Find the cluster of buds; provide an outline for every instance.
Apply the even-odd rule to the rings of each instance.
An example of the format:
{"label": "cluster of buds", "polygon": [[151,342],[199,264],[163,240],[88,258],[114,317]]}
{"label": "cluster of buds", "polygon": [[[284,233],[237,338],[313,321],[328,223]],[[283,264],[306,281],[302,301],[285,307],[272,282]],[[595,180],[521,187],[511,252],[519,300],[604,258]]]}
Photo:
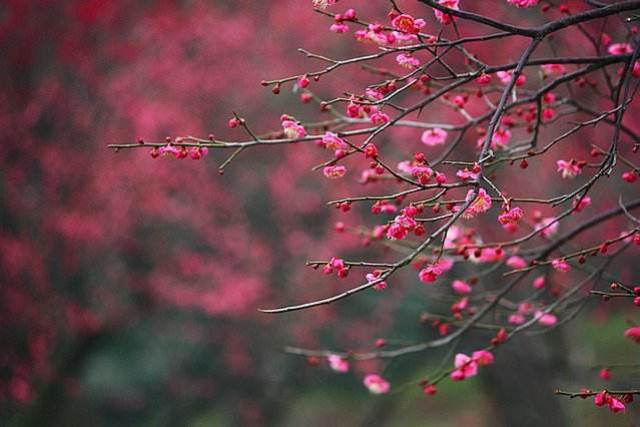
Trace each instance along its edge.
{"label": "cluster of buds", "polygon": [[150,152],[151,157],[155,159],[161,156],[165,157],[168,156],[178,159],[183,159],[188,157],[194,160],[198,160],[207,155],[208,151],[208,147],[200,147],[194,146],[190,147],[173,145],[169,142],[167,145],[160,147],[153,147]]}
{"label": "cluster of buds", "polygon": [[331,274],[335,271],[339,278],[344,278],[348,276],[349,268],[345,265],[344,260],[340,258],[332,257],[329,262],[323,268],[323,273],[327,274],[327,275]]}
{"label": "cluster of buds", "polygon": [[395,217],[393,223],[387,228],[387,238],[395,240],[401,240],[407,237],[409,232],[413,231],[415,235],[420,236],[425,233],[424,227],[415,220],[415,216],[422,211],[422,207],[417,207],[413,205],[410,205],[403,209],[399,215]]}

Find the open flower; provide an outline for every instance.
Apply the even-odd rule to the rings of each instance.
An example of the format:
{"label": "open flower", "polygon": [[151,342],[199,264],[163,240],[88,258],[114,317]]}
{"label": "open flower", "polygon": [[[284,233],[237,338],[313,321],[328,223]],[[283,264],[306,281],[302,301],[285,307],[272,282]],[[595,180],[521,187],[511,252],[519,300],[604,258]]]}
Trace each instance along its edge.
{"label": "open flower", "polygon": [[365,386],[369,391],[370,393],[375,394],[384,394],[389,392],[390,388],[390,383],[383,378],[377,374],[369,374],[365,376],[365,377],[363,382]]}
{"label": "open flower", "polygon": [[429,129],[423,132],[421,139],[422,143],[430,147],[436,146],[444,144],[448,134],[446,131],[440,128],[432,128],[434,129]]}
{"label": "open flower", "polygon": [[454,363],[455,370],[451,372],[450,376],[452,380],[456,381],[460,381],[473,376],[477,375],[478,363],[469,356],[465,354],[460,353],[455,356]]}
{"label": "open flower", "polygon": [[327,357],[328,362],[332,370],[339,373],[345,373],[349,371],[349,364],[347,360],[337,355],[332,354]]}

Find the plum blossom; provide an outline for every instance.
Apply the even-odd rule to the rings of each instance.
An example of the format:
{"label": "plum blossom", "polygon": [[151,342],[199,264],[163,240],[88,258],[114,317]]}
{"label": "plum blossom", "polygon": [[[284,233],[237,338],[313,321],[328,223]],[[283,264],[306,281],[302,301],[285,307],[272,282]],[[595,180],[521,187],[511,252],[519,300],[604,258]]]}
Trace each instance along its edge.
{"label": "plum blossom", "polygon": [[418,276],[420,281],[424,283],[432,283],[436,281],[439,276],[443,274],[443,268],[438,264],[431,264],[421,270],[420,271]]}
{"label": "plum blossom", "polygon": [[330,31],[340,34],[346,33],[349,29],[349,26],[343,22],[336,22],[329,27]]}
{"label": "plum blossom", "polygon": [[346,172],[346,167],[341,165],[338,165],[334,166],[326,166],[323,170],[323,174],[328,178],[332,179],[336,179],[340,178],[344,176]]}
{"label": "plum blossom", "polygon": [[508,3],[519,8],[525,8],[532,7],[537,5],[539,0],[507,0]]}
{"label": "plum blossom", "polygon": [[390,383],[383,378],[379,375],[375,374],[369,374],[365,376],[365,377],[363,382],[365,386],[369,391],[370,393],[375,394],[384,394],[389,392],[390,388]]}
{"label": "plum blossom", "polygon": [[317,8],[322,9],[326,9],[328,6],[336,4],[338,0],[312,0],[312,5]]}
{"label": "plum blossom", "polygon": [[467,283],[463,281],[459,280],[454,280],[452,284],[452,288],[455,293],[461,295],[465,295],[470,293],[472,289],[470,285]]}
{"label": "plum blossom", "polygon": [[[442,24],[446,25],[452,23],[456,18],[453,16],[436,9],[434,9],[434,13],[437,20]],[[438,3],[443,6],[450,8],[450,9],[459,10],[459,0],[438,0]]]}
{"label": "plum blossom", "polygon": [[505,254],[501,247],[486,247],[473,252],[470,257],[470,261],[476,263],[490,263],[497,262],[504,258]]}
{"label": "plum blossom", "polygon": [[614,413],[624,413],[626,408],[624,404],[621,400],[614,397],[606,391],[604,390],[594,396],[594,404],[599,407],[606,406]]}
{"label": "plum blossom", "polygon": [[[382,270],[375,269],[372,273],[367,273],[366,275],[366,279],[368,283],[371,283],[377,281],[381,276],[383,272]],[[387,283],[384,281],[382,281],[377,283],[372,287],[376,290],[383,290],[387,288]]]}
{"label": "plum blossom", "polygon": [[409,232],[414,230],[418,225],[414,218],[417,212],[414,207],[413,209],[406,208],[402,210],[400,215],[396,216],[393,223],[389,227],[387,231],[387,238],[395,240],[401,240],[405,238]]}
{"label": "plum blossom", "polygon": [[519,207],[513,207],[507,211],[500,214],[498,218],[498,222],[503,225],[510,224],[514,224],[520,221],[524,214],[522,209]]}
{"label": "plum blossom", "polygon": [[[512,137],[512,133],[508,129],[502,128],[498,128],[493,134],[491,139],[490,146],[491,149],[501,149],[507,146],[510,141]],[[477,141],[477,147],[480,148],[484,145],[485,137],[480,137]]]}
{"label": "plum blossom", "polygon": [[556,218],[552,217],[548,217],[541,220],[534,226],[534,230],[538,231],[541,236],[546,238],[550,237],[556,233],[558,229],[559,223]]}
{"label": "plum blossom", "polygon": [[448,134],[446,131],[440,128],[432,128],[434,129],[429,129],[423,132],[421,139],[422,143],[430,147],[436,146],[444,144]]}
{"label": "plum blossom", "polygon": [[580,212],[585,208],[591,205],[592,201],[590,197],[588,196],[581,197],[577,195],[573,202],[573,208],[576,214]]}
{"label": "plum blossom", "polygon": [[372,214],[378,214],[382,213],[387,214],[392,214],[396,212],[397,211],[397,207],[393,204],[386,200],[376,202],[372,207],[371,210]]}
{"label": "plum blossom", "polygon": [[348,144],[341,138],[336,134],[332,132],[327,131],[321,139],[322,145],[327,148],[333,150],[344,149],[348,148]]}
{"label": "plum blossom", "polygon": [[[504,85],[507,85],[511,83],[513,72],[511,71],[499,71],[495,73],[499,79]],[[516,80],[516,86],[523,86],[526,82],[526,78],[524,74],[520,74]]]}
{"label": "plum blossom", "polygon": [[327,358],[329,364],[332,370],[339,373],[345,373],[349,371],[349,364],[347,360],[337,355],[331,354]]}
{"label": "plum blossom", "polygon": [[389,40],[388,36],[384,34],[382,26],[378,24],[369,24],[366,30],[360,30],[355,32],[355,36],[357,41],[369,41],[375,44],[383,46],[389,44]]}
{"label": "plum blossom", "polygon": [[557,318],[554,314],[548,313],[546,313],[542,311],[536,311],[534,317],[538,322],[540,325],[548,327],[555,325],[557,322]]}
{"label": "plum blossom", "polygon": [[628,43],[613,43],[615,44],[611,44],[608,48],[608,52],[613,55],[620,55],[629,54],[633,52],[633,50],[630,44]]}
{"label": "plum blossom", "polygon": [[479,173],[468,170],[470,169],[465,168],[464,170],[458,170],[456,174],[457,177],[463,180],[477,180]]}
{"label": "plum blossom", "polygon": [[637,343],[640,343],[640,326],[636,326],[629,328],[624,332],[624,336],[629,339]]}
{"label": "plum blossom", "polygon": [[[477,194],[466,210],[463,212],[462,217],[466,219],[470,219],[475,217],[479,214],[483,213],[487,211],[491,208],[492,202],[491,198],[483,188],[480,188]],[[466,201],[469,201],[474,195],[474,190],[469,190],[466,197]],[[461,207],[456,207],[459,209]]]}
{"label": "plum blossom", "polygon": [[486,350],[480,350],[472,353],[472,358],[478,365],[479,366],[485,366],[489,365],[493,363],[495,359],[494,355],[490,352]]}
{"label": "plum blossom", "polygon": [[456,381],[460,381],[477,375],[478,367],[478,363],[471,357],[465,354],[457,353],[454,359],[454,364],[455,370],[451,372],[450,376],[452,380]]}
{"label": "plum blossom", "polygon": [[370,119],[372,123],[372,124],[379,125],[389,122],[390,118],[387,114],[379,111],[375,111],[374,113],[370,115]]}
{"label": "plum blossom", "polygon": [[526,261],[521,257],[517,256],[512,256],[507,259],[506,264],[508,266],[515,269],[521,269],[526,267],[527,265]]}
{"label": "plum blossom", "polygon": [[565,273],[571,270],[571,267],[565,260],[561,259],[553,259],[551,263],[553,268],[557,271],[562,272],[560,273]]}
{"label": "plum blossom", "polygon": [[423,19],[417,19],[412,16],[408,14],[402,14],[394,17],[391,24],[394,28],[402,32],[414,34],[419,33],[422,28],[427,24]]}
{"label": "plum blossom", "polygon": [[410,69],[416,68],[420,66],[420,62],[418,59],[411,55],[407,53],[401,53],[396,56],[396,62],[401,66]]}
{"label": "plum blossom", "polygon": [[545,277],[543,276],[538,276],[533,280],[532,285],[535,289],[540,289],[544,287],[545,285]]}
{"label": "plum blossom", "polygon": [[480,85],[486,85],[490,83],[492,79],[491,75],[489,74],[481,74],[480,76],[475,79],[476,83]]}
{"label": "plum blossom", "polygon": [[561,75],[566,73],[566,67],[562,64],[542,64],[541,67],[545,76]]}
{"label": "plum blossom", "polygon": [[522,314],[516,313],[515,313],[508,316],[507,321],[511,324],[516,325],[520,325],[524,323],[525,322],[525,318]]}
{"label": "plum blossom", "polygon": [[560,172],[563,179],[569,178],[573,178],[578,175],[582,173],[582,167],[573,159],[569,161],[561,160],[556,161],[557,168],[557,172]]}
{"label": "plum blossom", "polygon": [[161,146],[158,150],[159,155],[164,156],[169,156],[171,155],[177,158],[180,158],[181,152],[182,151],[175,146],[168,144],[165,146]]}
{"label": "plum blossom", "polygon": [[285,136],[290,139],[298,138],[302,138],[306,135],[306,131],[304,127],[298,122],[293,119],[289,116],[283,115],[281,119],[281,124],[283,128]]}

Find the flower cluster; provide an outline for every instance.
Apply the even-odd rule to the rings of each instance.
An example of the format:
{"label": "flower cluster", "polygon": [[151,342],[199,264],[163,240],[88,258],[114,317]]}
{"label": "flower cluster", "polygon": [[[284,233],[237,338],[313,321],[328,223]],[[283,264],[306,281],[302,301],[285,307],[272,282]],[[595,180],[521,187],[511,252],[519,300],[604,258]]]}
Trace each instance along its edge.
{"label": "flower cluster", "polygon": [[599,407],[606,406],[614,413],[624,413],[626,408],[624,403],[619,399],[613,396],[609,393],[604,390],[594,395],[594,404]]}
{"label": "flower cluster", "polygon": [[454,361],[454,365],[455,369],[450,374],[451,379],[455,381],[460,381],[477,375],[479,365],[480,366],[486,366],[492,364],[494,361],[494,355],[490,352],[485,350],[481,350],[472,353],[472,357],[462,353],[456,354]]}
{"label": "flower cluster", "polygon": [[323,272],[328,275],[333,273],[335,270],[338,277],[343,278],[348,276],[349,268],[345,264],[344,260],[340,258],[332,257],[329,262],[323,268]]}
{"label": "flower cluster", "polygon": [[157,147],[152,148],[150,154],[153,159],[157,158],[161,156],[165,157],[168,156],[178,159],[183,159],[189,157],[194,160],[198,160],[207,155],[208,153],[208,148],[204,147],[195,147],[177,146],[170,144],[157,148]]}
{"label": "flower cluster", "polygon": [[424,234],[424,229],[415,219],[415,217],[422,209],[411,205],[402,210],[400,214],[394,218],[394,220],[387,230],[387,238],[395,240],[400,240],[405,239],[409,232],[413,231],[415,234],[420,235]]}

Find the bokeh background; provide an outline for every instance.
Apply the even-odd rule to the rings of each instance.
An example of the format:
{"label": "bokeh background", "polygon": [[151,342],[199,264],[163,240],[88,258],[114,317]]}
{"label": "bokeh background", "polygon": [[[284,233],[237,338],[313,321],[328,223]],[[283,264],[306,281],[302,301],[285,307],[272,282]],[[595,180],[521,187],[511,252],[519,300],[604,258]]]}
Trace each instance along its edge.
{"label": "bokeh background", "polygon": [[[0,406],[0,426],[356,426],[630,425],[638,412],[615,417],[587,402],[554,398],[554,387],[600,384],[594,365],[637,360],[635,349],[621,338],[627,316],[609,306],[581,317],[562,331],[517,340],[478,379],[442,386],[437,397],[425,397],[415,383],[452,359],[445,349],[384,364],[359,364],[344,376],[330,372],[324,361],[316,368],[282,351],[287,344],[324,348],[372,349],[376,337],[416,342],[438,336],[436,330],[419,322],[421,312],[432,303],[411,272],[398,275],[388,293],[360,295],[343,304],[280,316],[260,314],[257,309],[329,295],[361,280],[335,281],[304,267],[305,260],[348,254],[358,256],[382,252],[364,245],[361,237],[334,231],[336,220],[357,226],[367,211],[355,209],[346,216],[325,206],[327,200],[353,193],[355,178],[329,184],[311,168],[327,156],[311,144],[246,151],[220,177],[217,168],[227,153],[212,152],[202,161],[153,160],[143,149],[116,153],[105,148],[110,143],[188,135],[246,138],[240,131],[226,128],[232,110],[242,114],[259,133],[277,129],[282,112],[304,119],[321,118],[316,105],[304,105],[288,86],[278,97],[259,85],[260,80],[300,73],[321,66],[295,51],[299,47],[336,58],[372,50],[327,30],[331,22],[313,11],[309,0],[229,1],[6,0],[0,3]],[[321,97],[361,87],[373,77],[355,66],[313,84]],[[372,398],[361,385],[362,374],[379,370],[394,383],[392,394]],[[482,7],[497,17],[541,23],[541,13],[512,10],[493,0]],[[343,1],[339,4],[384,20],[388,2]],[[397,134],[409,152],[420,149],[417,136],[404,130]],[[500,54],[509,57],[522,47],[501,45]],[[411,2],[399,2],[427,17],[432,24],[432,16]],[[632,384],[632,371],[614,379],[624,386]],[[487,340],[487,336],[470,337],[469,348]]]}

